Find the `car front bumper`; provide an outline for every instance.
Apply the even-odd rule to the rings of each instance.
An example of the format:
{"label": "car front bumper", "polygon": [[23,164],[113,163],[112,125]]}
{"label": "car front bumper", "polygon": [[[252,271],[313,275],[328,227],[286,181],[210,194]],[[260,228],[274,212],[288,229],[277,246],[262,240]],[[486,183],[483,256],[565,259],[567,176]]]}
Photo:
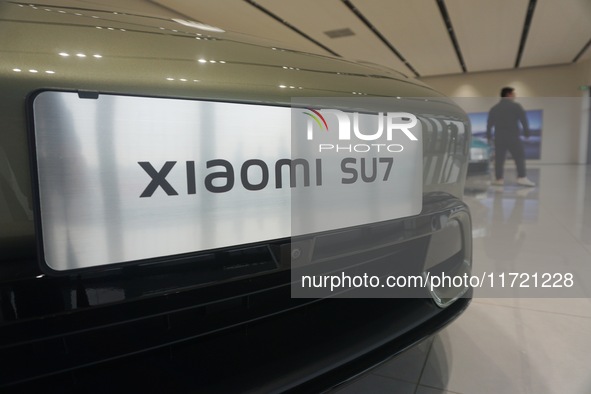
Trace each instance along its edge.
{"label": "car front bumper", "polygon": [[[319,390],[335,386],[392,357],[433,334],[457,317],[470,304],[470,290],[443,309],[427,294],[424,298],[339,299],[292,298],[290,269],[280,262],[279,249],[290,240],[280,240],[275,243],[219,252],[214,258],[180,260],[164,269],[162,265],[126,267],[98,275],[54,277],[26,277],[1,285],[2,309],[0,324],[0,385],[17,389],[51,389],[56,387],[89,390],[110,389],[116,380],[137,390],[164,387],[179,390],[198,390],[232,392],[261,391],[269,392],[302,389]],[[445,238],[437,236],[450,220],[462,215],[461,234],[471,234],[468,209],[461,201],[448,195],[434,195],[424,201],[422,214],[387,224],[401,227],[380,242],[398,248],[395,259],[412,263],[420,273],[427,265],[436,270],[438,265],[452,269],[471,257],[471,236],[464,237],[460,252],[438,261],[429,250],[439,251]],[[357,257],[362,260],[368,256],[361,253]]]}

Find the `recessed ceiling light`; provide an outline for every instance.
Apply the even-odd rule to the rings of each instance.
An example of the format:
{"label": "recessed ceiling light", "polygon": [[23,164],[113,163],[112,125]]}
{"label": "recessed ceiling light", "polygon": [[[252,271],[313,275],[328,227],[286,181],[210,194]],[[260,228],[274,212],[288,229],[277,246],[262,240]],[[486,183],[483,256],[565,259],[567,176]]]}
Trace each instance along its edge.
{"label": "recessed ceiling light", "polygon": [[344,29],[339,29],[327,31],[324,32],[327,36],[334,39],[334,38],[338,38],[352,36],[356,34],[349,28],[342,28]]}

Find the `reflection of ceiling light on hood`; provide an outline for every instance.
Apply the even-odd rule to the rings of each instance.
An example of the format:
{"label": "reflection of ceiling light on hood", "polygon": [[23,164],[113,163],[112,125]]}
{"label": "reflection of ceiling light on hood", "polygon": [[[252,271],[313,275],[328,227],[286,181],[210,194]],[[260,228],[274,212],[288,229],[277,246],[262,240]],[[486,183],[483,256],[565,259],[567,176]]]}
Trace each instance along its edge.
{"label": "reflection of ceiling light on hood", "polygon": [[176,22],[185,26],[211,32],[223,33],[226,32],[222,29],[216,27],[201,23],[198,22],[179,19],[173,19],[175,18],[171,19]]}

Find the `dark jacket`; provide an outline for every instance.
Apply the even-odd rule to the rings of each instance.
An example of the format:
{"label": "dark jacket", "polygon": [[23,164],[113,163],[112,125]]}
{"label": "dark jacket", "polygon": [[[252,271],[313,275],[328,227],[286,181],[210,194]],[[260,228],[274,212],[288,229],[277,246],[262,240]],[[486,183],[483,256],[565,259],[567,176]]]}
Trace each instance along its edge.
{"label": "dark jacket", "polygon": [[492,107],[489,113],[487,123],[487,139],[491,140],[492,134],[491,134],[493,126],[495,128],[495,139],[508,139],[517,138],[519,135],[519,123],[522,124],[523,131],[525,136],[529,138],[530,132],[529,127],[525,112],[521,105],[510,99],[503,98],[499,103]]}

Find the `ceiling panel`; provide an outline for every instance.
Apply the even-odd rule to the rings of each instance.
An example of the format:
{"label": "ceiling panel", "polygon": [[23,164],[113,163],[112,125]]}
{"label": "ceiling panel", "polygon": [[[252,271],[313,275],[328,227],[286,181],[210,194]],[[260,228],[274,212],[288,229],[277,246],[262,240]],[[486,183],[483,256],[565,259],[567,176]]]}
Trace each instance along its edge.
{"label": "ceiling panel", "polygon": [[[313,0],[284,1],[270,0],[257,0],[257,3],[284,19],[345,58],[356,61],[380,64],[400,71],[408,75],[412,74],[409,70],[389,48],[377,38],[375,34],[364,24],[339,0],[325,0],[321,1]],[[350,29],[355,35],[345,37],[331,38],[324,32],[346,28]]]}
{"label": "ceiling panel", "polygon": [[387,39],[417,71],[422,76],[457,73],[463,72],[435,0],[392,0],[388,1],[378,0],[352,0],[355,6]]}
{"label": "ceiling panel", "polygon": [[273,18],[267,15],[243,0],[152,0],[152,2],[176,11],[199,22],[219,27],[225,30],[238,32],[283,43],[285,47],[320,54],[329,55],[329,53],[317,45]]}
{"label": "ceiling panel", "polygon": [[465,63],[468,72],[513,68],[516,60],[528,5],[528,0],[472,0],[468,1],[462,0],[446,0],[446,5]]}
{"label": "ceiling panel", "polygon": [[538,0],[521,64],[522,67],[570,63],[591,37],[591,0]]}
{"label": "ceiling panel", "polygon": [[[64,0],[78,6],[100,9],[112,5],[142,14],[191,19],[232,31],[248,34],[278,45],[314,53],[329,54],[316,41],[347,59],[383,65],[400,71],[408,75],[413,74],[376,34],[341,0],[92,0]],[[462,73],[459,62],[435,0],[350,0],[350,2],[407,61],[422,76],[430,76]],[[527,10],[530,0],[444,0],[468,72],[513,69],[516,61]],[[520,64],[523,67],[570,63],[591,38],[591,0],[538,0]],[[350,29],[355,35],[330,38],[326,31]],[[253,5],[253,1],[276,16],[299,29],[303,35]],[[591,59],[591,47],[580,57],[579,62]],[[38,0],[48,3],[52,0]]]}

